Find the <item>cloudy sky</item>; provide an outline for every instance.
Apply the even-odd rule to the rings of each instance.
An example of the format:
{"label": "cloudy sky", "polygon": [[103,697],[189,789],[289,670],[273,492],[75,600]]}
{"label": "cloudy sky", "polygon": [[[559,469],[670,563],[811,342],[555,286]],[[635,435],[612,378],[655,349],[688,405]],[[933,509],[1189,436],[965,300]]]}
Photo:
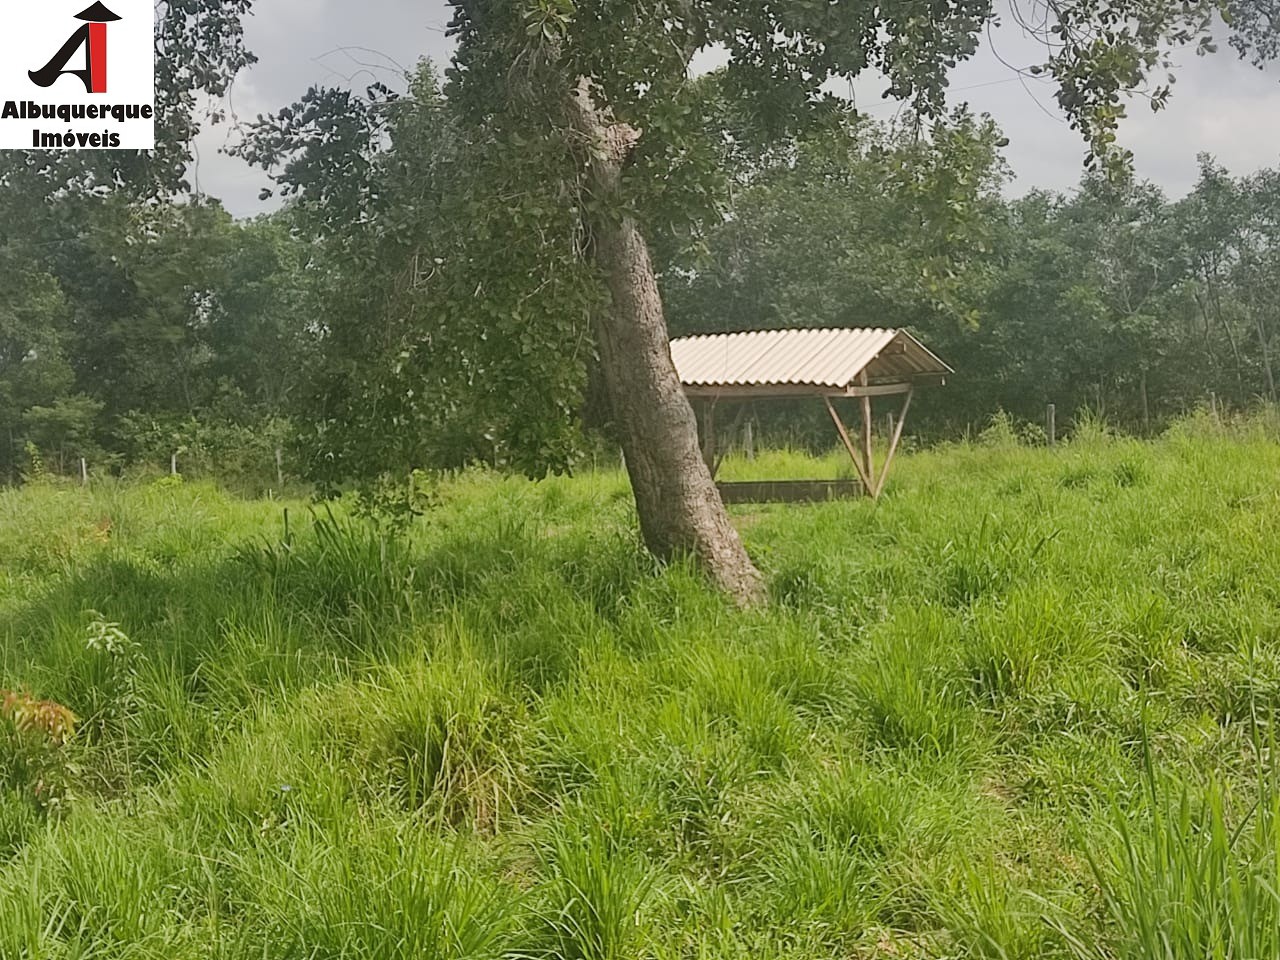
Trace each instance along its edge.
{"label": "cloudy sky", "polygon": [[[448,16],[444,0],[260,0],[247,27],[248,41],[261,62],[239,78],[228,102],[233,114],[246,121],[296,100],[311,84],[363,86],[376,79],[391,84],[422,55],[445,62],[451,48],[444,31]],[[1237,175],[1280,163],[1280,64],[1261,71],[1238,61],[1223,43],[1221,54],[1205,58],[1183,54],[1170,108],[1155,115],[1142,101],[1132,105],[1121,136],[1137,157],[1138,173],[1176,195],[1184,193],[1196,180],[1196,154],[1208,151]],[[1043,54],[1011,24],[993,31],[976,58],[954,71],[951,96],[995,117],[1011,141],[1005,153],[1017,178],[1010,189],[1017,194],[1034,187],[1068,189],[1078,181],[1084,148],[1056,108],[1050,87],[1021,80],[1006,64],[1029,66]],[[221,198],[232,213],[244,217],[266,209],[257,196],[268,183],[264,174],[220,152],[235,130],[225,126],[206,131],[198,141],[199,159],[192,174],[201,191]],[[881,100],[875,77],[860,78],[854,92],[861,110],[877,117],[891,118],[897,105]]]}

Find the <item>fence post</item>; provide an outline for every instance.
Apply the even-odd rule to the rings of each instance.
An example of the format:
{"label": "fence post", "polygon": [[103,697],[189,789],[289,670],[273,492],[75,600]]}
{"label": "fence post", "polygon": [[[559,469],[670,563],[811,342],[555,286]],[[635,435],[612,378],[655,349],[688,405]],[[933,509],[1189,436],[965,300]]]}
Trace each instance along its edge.
{"label": "fence post", "polygon": [[178,456],[176,451],[171,456],[171,476],[178,476]]}
{"label": "fence post", "polygon": [[1210,391],[1209,394],[1211,416],[1215,424],[1221,424],[1221,419],[1216,391]]}
{"label": "fence post", "polygon": [[82,483],[82,485],[87,486],[89,481],[87,467],[87,463],[86,459],[82,457],[80,460]]}
{"label": "fence post", "polygon": [[748,419],[744,427],[744,438],[745,456],[748,461],[754,461],[755,455],[754,420]]}
{"label": "fence post", "polygon": [[891,439],[895,436],[896,418],[894,412],[889,412],[887,415],[887,431],[886,436]]}
{"label": "fence post", "polygon": [[277,476],[278,486],[282,488],[284,484],[283,461],[282,448],[276,447],[274,452]]}
{"label": "fence post", "polygon": [[1056,405],[1052,403],[1047,404],[1046,419],[1046,429],[1048,444],[1051,448],[1056,447]]}

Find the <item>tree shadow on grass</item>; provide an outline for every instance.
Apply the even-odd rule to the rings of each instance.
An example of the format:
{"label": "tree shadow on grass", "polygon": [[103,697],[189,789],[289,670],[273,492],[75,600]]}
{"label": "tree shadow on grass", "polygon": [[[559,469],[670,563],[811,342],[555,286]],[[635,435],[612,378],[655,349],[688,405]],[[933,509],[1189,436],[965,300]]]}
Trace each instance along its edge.
{"label": "tree shadow on grass", "polygon": [[109,547],[69,567],[24,603],[0,611],[0,686],[22,687],[68,704],[83,718],[103,717],[124,694],[121,665],[89,643],[95,621],[116,624],[137,650],[125,671],[150,694],[233,710],[255,700],[343,678],[400,657],[428,655],[439,642],[465,642],[477,655],[495,658],[534,694],[565,677],[581,646],[601,631],[615,629],[635,608],[632,598],[679,607],[683,581],[667,585],[637,544],[623,536],[576,531],[553,537],[520,519],[429,530],[418,536],[392,534],[366,522],[325,513],[298,528],[240,542],[215,556],[162,559],[123,547]]}

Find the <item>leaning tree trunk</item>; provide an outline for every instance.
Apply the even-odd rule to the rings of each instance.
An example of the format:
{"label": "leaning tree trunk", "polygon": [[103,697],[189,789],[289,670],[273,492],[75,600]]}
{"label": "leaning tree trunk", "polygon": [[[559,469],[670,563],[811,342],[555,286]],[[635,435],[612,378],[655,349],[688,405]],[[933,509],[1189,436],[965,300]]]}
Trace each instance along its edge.
{"label": "leaning tree trunk", "polygon": [[[592,220],[592,255],[605,276],[612,302],[597,314],[596,337],[609,401],[620,437],[644,539],[650,551],[662,559],[691,554],[713,581],[743,606],[763,598],[763,584],[727,514],[699,447],[695,417],[672,361],[663,307],[648,246],[635,220],[627,214],[604,212]],[[570,99],[574,125],[588,152],[585,172],[588,189],[604,211],[619,210],[622,171],[638,139],[638,130],[614,121],[595,105],[589,83],[582,81]]]}

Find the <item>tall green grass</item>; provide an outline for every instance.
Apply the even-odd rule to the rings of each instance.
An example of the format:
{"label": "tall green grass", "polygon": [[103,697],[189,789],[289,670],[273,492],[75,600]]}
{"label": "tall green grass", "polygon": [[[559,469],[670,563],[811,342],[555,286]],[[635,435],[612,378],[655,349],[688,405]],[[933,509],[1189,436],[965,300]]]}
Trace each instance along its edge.
{"label": "tall green grass", "polygon": [[[205,483],[0,490],[0,686],[66,705],[80,718],[76,736],[59,746],[0,717],[0,958],[177,958],[817,958],[1268,958],[1280,955],[1276,770],[1270,745],[1280,689],[1280,451],[1266,425],[1195,421],[1146,445],[1091,428],[1055,451],[1025,447],[1011,425],[966,444],[903,457],[882,501],[736,508],[734,516],[770,581],[768,610],[736,612],[681,563],[659,568],[640,549],[624,477],[609,471],[533,484],[474,472],[442,485],[436,506],[404,528],[374,525],[340,505],[237,499]],[[841,461],[779,452],[725,465],[729,475],[838,476]]]}

